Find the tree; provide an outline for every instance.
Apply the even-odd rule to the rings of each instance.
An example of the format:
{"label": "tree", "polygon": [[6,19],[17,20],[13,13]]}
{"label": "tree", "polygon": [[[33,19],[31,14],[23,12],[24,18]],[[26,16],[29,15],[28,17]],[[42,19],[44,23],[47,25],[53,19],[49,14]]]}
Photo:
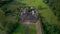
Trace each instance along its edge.
{"label": "tree", "polygon": [[0,0],[0,7],[2,7],[4,5],[9,3],[13,1],[14,0]]}

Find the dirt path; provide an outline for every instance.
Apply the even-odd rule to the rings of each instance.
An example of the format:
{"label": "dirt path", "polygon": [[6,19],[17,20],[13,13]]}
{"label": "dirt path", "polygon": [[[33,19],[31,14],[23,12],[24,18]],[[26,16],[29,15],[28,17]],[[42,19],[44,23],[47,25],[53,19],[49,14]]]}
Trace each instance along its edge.
{"label": "dirt path", "polygon": [[26,34],[30,33],[29,32],[29,24],[35,24],[36,25],[36,29],[37,33],[35,34],[43,34],[41,22],[40,24],[39,21],[35,23],[25,22],[24,21],[24,25],[25,23],[27,28],[26,29]]}
{"label": "dirt path", "polygon": [[38,34],[43,34],[41,22],[40,24],[39,21],[36,23],[37,33]]}

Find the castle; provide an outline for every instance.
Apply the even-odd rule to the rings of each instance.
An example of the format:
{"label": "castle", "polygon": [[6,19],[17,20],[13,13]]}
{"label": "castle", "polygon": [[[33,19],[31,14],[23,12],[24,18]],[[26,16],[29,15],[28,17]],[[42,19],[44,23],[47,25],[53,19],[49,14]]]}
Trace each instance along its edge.
{"label": "castle", "polygon": [[35,23],[37,21],[38,17],[38,13],[34,7],[27,7],[25,8],[21,8],[20,13],[20,17],[19,17],[21,22],[27,22],[28,21],[32,23],[32,22]]}

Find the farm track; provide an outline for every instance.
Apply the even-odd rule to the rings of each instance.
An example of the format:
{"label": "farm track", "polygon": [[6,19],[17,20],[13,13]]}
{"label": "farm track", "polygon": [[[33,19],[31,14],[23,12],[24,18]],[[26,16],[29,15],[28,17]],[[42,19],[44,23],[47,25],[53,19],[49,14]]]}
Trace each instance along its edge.
{"label": "farm track", "polygon": [[29,32],[29,25],[31,24],[35,24],[36,25],[36,29],[37,33],[35,34],[43,34],[43,30],[41,29],[43,29],[41,23],[39,23],[39,21],[35,23],[25,22],[21,24],[26,24],[26,34],[30,33]]}
{"label": "farm track", "polygon": [[43,34],[43,29],[42,31],[43,27],[42,29],[42,25],[43,24],[39,23],[39,20],[36,24],[37,32],[37,34]]}

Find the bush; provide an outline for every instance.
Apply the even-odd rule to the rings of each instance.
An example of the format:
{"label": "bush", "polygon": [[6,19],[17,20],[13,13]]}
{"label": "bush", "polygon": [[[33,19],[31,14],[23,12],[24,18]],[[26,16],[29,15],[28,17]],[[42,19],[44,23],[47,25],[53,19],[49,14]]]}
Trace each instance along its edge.
{"label": "bush", "polygon": [[19,25],[18,23],[12,24],[14,23],[9,23],[6,25],[8,29],[7,31],[6,29],[7,33],[8,34],[12,34]]}
{"label": "bush", "polygon": [[49,0],[43,0],[44,3],[48,4],[49,2]]}
{"label": "bush", "polygon": [[1,0],[0,1],[0,7],[2,7],[4,5],[9,3],[13,1],[14,0],[3,0],[5,1]]}
{"label": "bush", "polygon": [[[52,24],[49,24],[44,18],[40,17],[41,19],[40,18],[40,23],[42,23],[44,34],[59,34],[60,30],[60,27],[56,25]],[[58,27],[59,27],[59,28],[58,29]]]}

